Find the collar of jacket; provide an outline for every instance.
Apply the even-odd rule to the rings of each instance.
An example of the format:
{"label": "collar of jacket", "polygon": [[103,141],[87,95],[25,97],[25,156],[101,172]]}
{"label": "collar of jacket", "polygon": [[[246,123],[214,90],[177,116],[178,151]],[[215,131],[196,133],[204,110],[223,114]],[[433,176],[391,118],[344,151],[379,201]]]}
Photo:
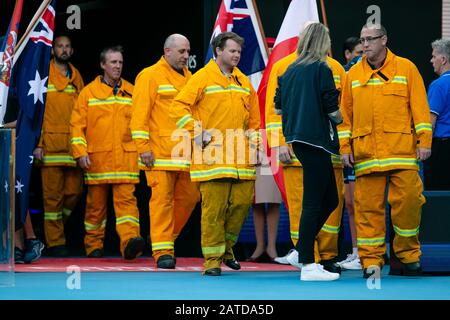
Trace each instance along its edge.
{"label": "collar of jacket", "polygon": [[229,86],[231,82],[232,82],[242,87],[244,87],[245,80],[246,76],[236,67],[234,67],[231,74],[231,78],[229,78],[223,74],[215,60],[211,59],[205,67],[208,72],[213,75],[209,79],[214,83],[225,88]]}
{"label": "collar of jacket", "polygon": [[50,63],[50,69],[51,79],[51,83],[56,86],[55,87],[57,91],[61,91],[65,89],[69,83],[73,83],[77,74],[76,70],[70,62],[68,66],[71,70],[71,78],[69,78],[61,73],[56,65],[56,64],[53,58]]}
{"label": "collar of jacket", "polygon": [[169,73],[171,77],[172,77],[178,80],[176,82],[170,81],[173,86],[180,92],[184,85],[186,80],[190,78],[191,74],[191,73],[186,66],[183,69],[183,71],[184,75],[182,75],[172,68],[172,67],[162,55],[161,59],[156,63]]}
{"label": "collar of jacket", "polygon": [[362,74],[360,79],[358,79],[363,86],[367,84],[367,83],[372,77],[375,74],[379,71],[383,73],[388,79],[387,83],[391,82],[396,74],[396,55],[387,48],[387,55],[384,64],[380,68],[376,69],[372,69],[367,61],[367,57],[365,55],[361,61],[363,70],[363,74]]}
{"label": "collar of jacket", "polygon": [[[103,100],[104,100],[114,95],[113,92],[113,88],[106,84],[102,82],[101,77],[102,76],[97,76],[95,80],[93,82],[93,88],[92,93],[96,99]],[[131,99],[132,88],[128,88],[128,82],[121,78],[122,85],[116,95],[119,96],[129,96]]]}

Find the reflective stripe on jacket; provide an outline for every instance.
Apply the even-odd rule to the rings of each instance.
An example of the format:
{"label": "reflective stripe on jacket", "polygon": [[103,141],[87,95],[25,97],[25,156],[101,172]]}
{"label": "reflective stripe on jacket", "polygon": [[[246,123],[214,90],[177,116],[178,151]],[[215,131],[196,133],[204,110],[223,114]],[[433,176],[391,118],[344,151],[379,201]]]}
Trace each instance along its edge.
{"label": "reflective stripe on jacket", "polygon": [[172,137],[176,128],[175,122],[169,116],[169,111],[173,100],[178,93],[184,86],[191,76],[191,72],[185,67],[183,76],[174,70],[166,61],[163,56],[159,61],[152,66],[147,68],[140,72],[136,79],[133,97],[133,113],[130,125],[133,139],[135,141],[137,148],[139,154],[150,151],[154,152],[155,160],[154,166],[148,167],[141,165],[140,168],[146,170],[174,170],[189,171],[190,165],[190,153],[182,155],[178,154],[171,154],[176,146],[183,143],[179,137]]}
{"label": "reflective stripe on jacket", "polygon": [[426,92],[422,78],[415,65],[407,59],[399,57],[388,50],[386,60],[381,68],[373,70],[368,63],[366,56],[349,70],[342,97],[342,109],[344,120],[340,134],[341,154],[349,154],[353,152],[355,160],[355,170],[356,176],[395,169],[419,169],[416,153],[416,147],[431,148],[432,130]]}
{"label": "reflective stripe on jacket", "polygon": [[[246,180],[254,180],[256,176],[255,167],[250,158],[250,150],[256,150],[261,142],[261,138],[259,133],[260,119],[258,101],[258,97],[249,80],[238,68],[234,68],[230,77],[223,75],[215,61],[211,59],[208,64],[194,75],[174,100],[171,110],[171,117],[176,120],[177,128],[184,128],[196,135],[198,126],[194,131],[195,119],[203,130],[208,130],[212,135],[212,140],[207,147],[199,152],[194,142],[194,151],[192,156],[191,175],[192,181],[206,181],[221,178],[230,178]],[[236,133],[236,137],[231,136]]]}
{"label": "reflective stripe on jacket", "polygon": [[136,147],[132,139],[129,127],[132,111],[132,99],[133,85],[122,79],[122,85],[116,95],[113,94],[113,88],[103,83],[99,75],[95,80],[85,87],[80,94],[71,117],[72,137],[71,141],[73,149],[74,158],[89,155],[91,163],[91,168],[85,172],[85,183],[90,184],[119,183],[137,183],[139,178]]}
{"label": "reflective stripe on jacket", "polygon": [[69,78],[61,73],[52,59],[50,64],[48,85],[44,116],[41,135],[38,146],[44,149],[44,156],[43,161],[37,163],[47,166],[76,166],[76,163],[72,156],[72,151],[70,141],[70,117],[78,96],[84,85],[82,78],[79,72],[73,65],[69,63],[69,67],[71,70],[71,77]]}

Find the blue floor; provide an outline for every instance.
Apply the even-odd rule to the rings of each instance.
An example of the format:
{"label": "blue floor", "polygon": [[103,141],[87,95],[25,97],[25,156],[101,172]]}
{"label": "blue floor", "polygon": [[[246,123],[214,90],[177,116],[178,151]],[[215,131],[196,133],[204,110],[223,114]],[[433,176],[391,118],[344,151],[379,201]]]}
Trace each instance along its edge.
{"label": "blue floor", "polygon": [[82,273],[80,277],[80,289],[67,289],[67,283],[70,275],[65,273],[15,273],[15,287],[0,287],[0,300],[155,300],[450,300],[450,276],[426,276],[414,278],[387,275],[388,268],[384,268],[379,289],[370,290],[367,285],[367,281],[361,277],[361,271],[345,271],[339,280],[332,282],[300,282],[299,277],[299,272],[224,272],[221,277],[207,277],[195,272],[132,272],[102,273],[92,272]]}

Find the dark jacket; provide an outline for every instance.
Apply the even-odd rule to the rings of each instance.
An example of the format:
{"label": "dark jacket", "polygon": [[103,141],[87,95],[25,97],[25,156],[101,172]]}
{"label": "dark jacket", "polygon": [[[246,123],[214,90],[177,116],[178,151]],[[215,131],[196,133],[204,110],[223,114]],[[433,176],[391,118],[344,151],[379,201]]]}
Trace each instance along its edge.
{"label": "dark jacket", "polygon": [[298,65],[295,61],[278,80],[278,86],[275,98],[275,109],[281,109],[282,115],[282,129],[287,143],[297,142],[301,142],[320,147],[333,154],[339,155],[339,141],[335,124],[327,115],[339,109],[339,92],[335,86],[332,72],[326,63],[317,61],[308,65]]}

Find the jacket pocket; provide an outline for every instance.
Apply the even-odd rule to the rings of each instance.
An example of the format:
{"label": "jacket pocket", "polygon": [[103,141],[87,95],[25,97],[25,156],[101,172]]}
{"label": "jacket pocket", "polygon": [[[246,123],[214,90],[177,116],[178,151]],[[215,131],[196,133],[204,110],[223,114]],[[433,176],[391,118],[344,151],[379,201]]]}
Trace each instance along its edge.
{"label": "jacket pocket", "polygon": [[137,152],[137,149],[135,144],[134,141],[130,141],[132,142],[122,142],[122,147],[124,151],[129,152]]}
{"label": "jacket pocket", "polygon": [[363,127],[365,128],[359,128],[355,129],[352,133],[352,143],[355,160],[361,160],[365,159],[372,158],[374,154],[374,148],[372,140],[372,128]]}
{"label": "jacket pocket", "polygon": [[188,140],[186,145],[179,145],[186,142],[183,137],[178,136],[180,135],[174,135],[172,138],[172,134],[175,132],[172,130],[159,130],[159,150],[155,150],[156,154],[164,158],[179,157],[180,155],[177,150],[182,150],[187,147],[191,148],[190,147],[190,138],[191,137],[187,136]]}
{"label": "jacket pocket", "polygon": [[69,140],[69,133],[55,132],[44,132],[43,135],[43,141],[44,147],[46,152],[53,153],[69,153],[70,149]]}
{"label": "jacket pocket", "polygon": [[175,92],[172,91],[168,92],[160,92],[158,93],[160,101],[161,100],[170,100],[174,99],[178,92],[179,91]]}
{"label": "jacket pocket", "polygon": [[393,155],[410,155],[415,153],[416,143],[415,136],[411,127],[403,123],[396,122],[392,123],[385,123],[383,127],[386,138],[386,142],[388,149],[389,153]]}
{"label": "jacket pocket", "polygon": [[409,116],[408,101],[408,93],[406,85],[390,84],[383,87],[383,103],[385,115],[385,119],[388,121],[397,121],[402,122],[407,121]]}

